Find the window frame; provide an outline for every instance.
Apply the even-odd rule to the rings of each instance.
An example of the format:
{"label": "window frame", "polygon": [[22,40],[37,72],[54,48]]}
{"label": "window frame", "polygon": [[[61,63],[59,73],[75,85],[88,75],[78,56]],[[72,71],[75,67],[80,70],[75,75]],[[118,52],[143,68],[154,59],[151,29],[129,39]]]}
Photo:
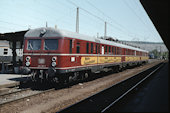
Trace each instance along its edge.
{"label": "window frame", "polygon": [[[42,41],[43,43],[42,39],[27,39],[27,45],[26,50],[31,51],[40,51],[42,48]],[[29,42],[30,40],[34,40],[32,41],[39,40],[40,42],[40,48],[35,50],[28,49],[29,45]]]}
{"label": "window frame", "polygon": [[76,45],[76,53],[80,53],[80,42],[77,42]]}
{"label": "window frame", "polygon": [[87,42],[86,45],[86,53],[89,54],[89,42]]}
{"label": "window frame", "polygon": [[[44,39],[43,44],[43,50],[48,51],[57,51],[59,48],[59,39]],[[57,42],[57,49],[52,49],[46,50],[45,47],[45,40],[56,40]]]}

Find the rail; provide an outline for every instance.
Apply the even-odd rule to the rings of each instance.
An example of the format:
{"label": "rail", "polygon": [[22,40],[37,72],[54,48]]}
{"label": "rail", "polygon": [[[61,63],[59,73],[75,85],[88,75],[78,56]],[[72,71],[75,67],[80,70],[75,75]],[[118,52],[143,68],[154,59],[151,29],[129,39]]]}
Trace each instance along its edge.
{"label": "rail", "polygon": [[149,77],[155,73],[157,71],[163,66],[163,63],[161,63],[157,65],[143,71],[127,79],[112,86],[106,89],[102,90],[102,91],[87,98],[82,100],[81,101],[70,106],[58,112],[105,112],[109,108],[120,100],[129,93],[135,88],[139,85]]}

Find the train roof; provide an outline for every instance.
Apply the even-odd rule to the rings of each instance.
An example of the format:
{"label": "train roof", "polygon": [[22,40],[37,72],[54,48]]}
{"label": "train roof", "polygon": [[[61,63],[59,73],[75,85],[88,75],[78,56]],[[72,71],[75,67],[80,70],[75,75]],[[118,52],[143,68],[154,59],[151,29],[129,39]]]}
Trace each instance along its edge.
{"label": "train roof", "polygon": [[86,35],[81,34],[74,32],[64,30],[51,28],[52,27],[42,27],[40,28],[32,29],[26,32],[25,37],[45,37],[43,38],[48,37],[66,37],[79,39],[89,41],[100,43],[104,44],[113,45],[118,47],[130,49],[138,51],[147,52],[148,52],[148,51],[140,49],[141,48],[137,48],[130,46],[126,45],[112,41],[104,40],[106,39],[101,39],[93,37]]}

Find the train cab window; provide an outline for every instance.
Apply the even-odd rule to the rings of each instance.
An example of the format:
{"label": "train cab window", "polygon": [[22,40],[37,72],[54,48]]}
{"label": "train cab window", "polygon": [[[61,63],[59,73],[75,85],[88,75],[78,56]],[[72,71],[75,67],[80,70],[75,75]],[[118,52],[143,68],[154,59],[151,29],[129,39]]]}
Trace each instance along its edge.
{"label": "train cab window", "polygon": [[93,43],[91,43],[91,53],[93,53]]}
{"label": "train cab window", "polygon": [[86,46],[86,53],[89,53],[89,43],[87,41]]}
{"label": "train cab window", "polygon": [[44,44],[44,50],[57,50],[58,48],[58,39],[45,39]]}
{"label": "train cab window", "polygon": [[69,45],[69,53],[72,53],[72,40],[70,40]]}
{"label": "train cab window", "polygon": [[41,46],[41,40],[39,39],[30,39],[29,41],[28,39],[27,46],[27,50],[40,50]]}
{"label": "train cab window", "polygon": [[76,53],[80,53],[80,43],[78,42],[76,46]]}

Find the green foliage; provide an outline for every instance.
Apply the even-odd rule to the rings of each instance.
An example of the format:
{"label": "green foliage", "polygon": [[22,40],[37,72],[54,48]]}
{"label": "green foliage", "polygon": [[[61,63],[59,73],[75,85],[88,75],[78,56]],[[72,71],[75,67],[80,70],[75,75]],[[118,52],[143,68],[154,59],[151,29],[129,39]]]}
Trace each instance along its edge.
{"label": "green foliage", "polygon": [[156,57],[154,58],[168,58],[169,54],[169,52],[168,51],[164,52],[161,52],[156,49],[155,49],[149,53],[152,54]]}

